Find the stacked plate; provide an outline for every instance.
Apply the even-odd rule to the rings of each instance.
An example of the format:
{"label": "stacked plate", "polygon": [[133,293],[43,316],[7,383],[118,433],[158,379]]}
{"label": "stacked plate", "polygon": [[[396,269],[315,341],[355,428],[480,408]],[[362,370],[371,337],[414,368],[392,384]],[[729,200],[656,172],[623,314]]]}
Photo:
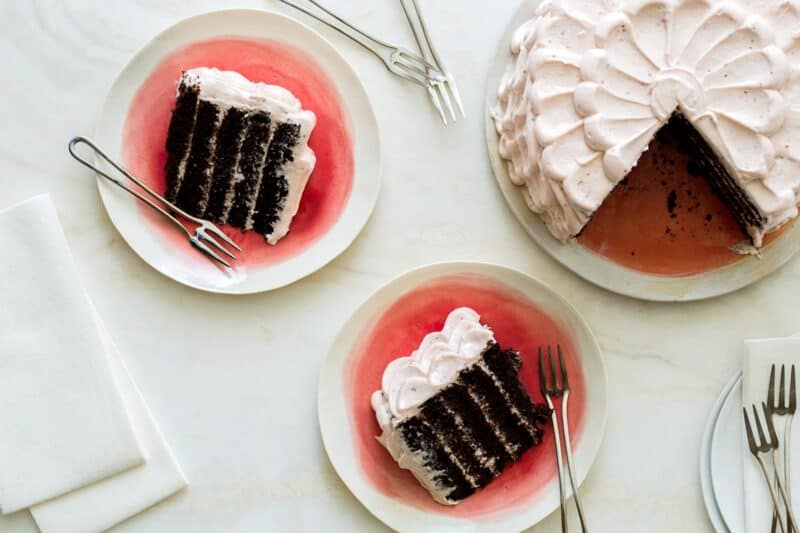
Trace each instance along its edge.
{"label": "stacked plate", "polygon": [[742,396],[742,372],[738,371],[723,389],[710,414],[703,437],[700,454],[700,469],[701,487],[707,511],[714,529],[718,532],[743,533],[745,529],[744,515],[743,468],[743,423],[741,414]]}
{"label": "stacked plate", "polygon": [[[717,532],[744,533],[746,529],[744,512],[744,457],[745,449],[742,410],[742,371],[740,370],[731,379],[723,389],[709,416],[701,443],[699,467],[702,493],[710,521]],[[791,337],[800,337],[799,332]]]}

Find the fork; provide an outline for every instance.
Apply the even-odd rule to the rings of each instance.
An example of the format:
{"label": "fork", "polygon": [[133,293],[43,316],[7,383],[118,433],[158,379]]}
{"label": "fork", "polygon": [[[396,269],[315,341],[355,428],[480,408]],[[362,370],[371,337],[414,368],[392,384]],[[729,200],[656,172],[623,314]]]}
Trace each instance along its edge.
{"label": "fork", "polygon": [[771,454],[774,463],[779,443],[771,417],[765,402],[761,402],[763,416],[767,431],[766,436],[756,405],[752,404],[753,417],[758,435],[757,439],[746,410],[743,406],[743,414],[749,448],[752,455],[756,458],[766,481],[777,517],[777,523],[782,533],[787,533],[786,525],[778,512],[781,499],[787,511],[787,519],[791,527],[797,530],[795,518],[789,501],[777,472],[773,484],[770,478],[766,464],[762,456],[766,454]]}
{"label": "fork", "polygon": [[281,2],[311,17],[344,35],[366,49],[382,61],[389,71],[405,79],[426,88],[428,83],[444,81],[444,75],[432,64],[422,57],[406,48],[390,44],[362,30],[314,0],[305,0],[334,21],[329,20],[290,0],[278,0]]}
{"label": "fork", "polygon": [[[776,400],[775,389],[776,365],[772,364],[770,372],[767,403],[770,415],[774,420],[774,416],[787,416],[783,437],[783,460],[784,480],[787,497],[791,500],[790,460],[791,450],[790,443],[792,423],[796,408],[795,366],[791,364],[789,391],[788,400],[785,389],[786,381],[786,365],[781,365],[779,392],[778,394],[779,400]],[[771,529],[772,533],[776,530],[776,511],[773,515]],[[778,476],[778,467],[777,462],[774,466],[774,474]],[[794,531],[790,523],[789,533]]]}
{"label": "fork", "polygon": [[419,50],[424,58],[431,60],[443,77],[441,80],[429,75],[426,88],[432,101],[444,124],[449,124],[442,106],[443,101],[453,123],[459,118],[453,106],[453,100],[461,118],[465,118],[464,108],[453,76],[445,67],[434,45],[429,33],[421,10],[418,5],[417,0],[399,0]]}
{"label": "fork", "polygon": [[552,347],[547,346],[547,356],[549,364],[549,380],[546,372],[542,347],[539,348],[539,363],[540,385],[548,406],[550,408],[554,432],[561,502],[561,514],[562,532],[566,533],[568,529],[566,513],[566,488],[563,473],[563,462],[558,418],[554,409],[552,398],[561,396],[561,428],[563,432],[569,478],[577,510],[582,532],[588,531],[579,494],[572,454],[572,448],[569,430],[568,411],[568,405],[570,390],[567,370],[560,345],[556,345],[559,362],[560,375],[557,374],[553,359]]}
{"label": "fork", "polygon": [[[207,220],[192,216],[165,199],[119,164],[112,159],[90,140],[84,137],[79,136],[69,140],[68,149],[71,156],[80,163],[100,175],[143,202],[169,220],[186,236],[192,246],[210,258],[231,269],[231,265],[220,253],[235,261],[236,255],[219,242],[215,237],[220,239],[234,250],[241,252],[241,248],[214,224]],[[88,146],[92,151],[149,195],[149,198],[137,190],[130,187],[80,156],[76,153],[75,148],[80,144]],[[187,220],[196,226],[194,231],[190,231],[179,219],[179,217]],[[154,200],[158,201],[166,207],[159,206]]]}

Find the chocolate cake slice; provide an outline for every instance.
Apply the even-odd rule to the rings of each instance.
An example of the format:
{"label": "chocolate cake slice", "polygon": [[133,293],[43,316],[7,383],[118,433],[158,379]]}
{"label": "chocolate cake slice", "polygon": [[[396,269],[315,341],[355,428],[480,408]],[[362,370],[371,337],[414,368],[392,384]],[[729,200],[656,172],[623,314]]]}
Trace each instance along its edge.
{"label": "chocolate cake slice", "polygon": [[396,359],[387,366],[382,379],[382,389],[372,394],[371,403],[383,433],[378,438],[402,468],[408,469],[439,503],[450,505],[459,503],[501,475],[507,465],[518,460],[527,450],[541,442],[543,431],[541,425],[549,419],[550,411],[545,405],[535,405],[519,377],[520,355],[512,350],[501,348],[488,327],[481,324],[479,315],[470,308],[459,308],[449,314],[442,331],[427,335],[418,350],[409,356]]}
{"label": "chocolate cake slice", "polygon": [[255,229],[273,246],[288,232],[292,220],[298,209],[302,194],[316,161],[314,153],[307,144],[316,121],[315,114],[302,108],[300,102],[285,88],[252,82],[235,72],[201,67],[185,71],[181,77],[166,140],[167,159],[165,168],[168,199],[190,214],[246,230]]}

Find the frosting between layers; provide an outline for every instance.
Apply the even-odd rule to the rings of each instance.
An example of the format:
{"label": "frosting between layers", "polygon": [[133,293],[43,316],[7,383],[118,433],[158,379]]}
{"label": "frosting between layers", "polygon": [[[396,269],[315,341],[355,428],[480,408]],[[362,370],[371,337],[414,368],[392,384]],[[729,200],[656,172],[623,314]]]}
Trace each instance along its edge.
{"label": "frosting between layers", "polygon": [[288,183],[288,192],[278,220],[273,224],[272,232],[265,237],[270,244],[274,245],[288,233],[291,222],[299,207],[303,192],[316,163],[316,156],[307,143],[316,123],[316,116],[312,111],[303,109],[300,101],[289,91],[282,87],[249,80],[237,72],[231,71],[222,71],[215,68],[199,67],[184,71],[181,82],[199,87],[199,97],[218,106],[221,115],[231,107],[247,110],[259,110],[269,113],[273,124],[284,122],[294,123],[300,125],[300,132],[291,158],[280,171]]}
{"label": "frosting between layers", "polygon": [[530,209],[541,214],[552,234],[563,242],[578,234],[617,183],[629,173],[656,133],[676,110],[684,115],[712,147],[765,220],[763,226],[748,228],[755,245],[760,247],[763,235],[796,216],[800,192],[800,49],[800,39],[794,35],[800,19],[800,11],[794,0],[721,0],[545,0],[534,16],[515,32],[511,50],[516,57],[503,78],[493,116],[500,139],[500,155],[507,160],[511,180],[522,187]]}
{"label": "frosting between layers", "polygon": [[407,451],[399,434],[397,427],[402,421],[417,414],[419,407],[440,390],[456,380],[461,370],[478,361],[488,345],[495,342],[493,333],[489,327],[481,324],[479,314],[470,308],[462,307],[454,310],[449,314],[441,331],[426,335],[419,348],[409,356],[397,358],[387,366],[382,377],[382,389],[374,392],[371,398],[371,404],[382,432],[378,439],[402,468],[409,470],[438,502],[448,504],[445,498],[446,494],[436,486],[434,478],[421,462],[422,458]]}

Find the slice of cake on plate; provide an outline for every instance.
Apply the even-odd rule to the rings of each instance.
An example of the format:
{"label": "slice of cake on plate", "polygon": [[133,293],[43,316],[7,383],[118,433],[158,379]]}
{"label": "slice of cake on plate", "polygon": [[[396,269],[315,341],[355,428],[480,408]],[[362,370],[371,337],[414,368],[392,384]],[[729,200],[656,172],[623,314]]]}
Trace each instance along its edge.
{"label": "slice of cake on plate", "polygon": [[522,188],[530,210],[540,214],[552,234],[563,242],[578,235],[617,184],[624,180],[661,128],[670,129],[699,171],[729,208],[756,248],[763,245],[763,237],[797,216],[800,188],[800,76],[794,58],[800,46],[796,33],[800,12],[796,0],[764,0],[756,11],[749,0],[544,0],[533,17],[515,32],[511,46],[514,60],[502,80],[494,116],[501,156],[507,160],[510,179]]}
{"label": "slice of cake on plate", "polygon": [[402,468],[408,469],[439,503],[450,505],[457,504],[501,475],[505,467],[519,459],[528,449],[540,443],[543,432],[541,425],[549,419],[550,411],[545,405],[535,405],[518,375],[521,364],[519,353],[499,347],[489,326],[481,325],[479,315],[470,308],[459,308],[449,313],[442,331],[428,334],[418,349],[409,356],[396,359],[387,366],[382,377],[382,388],[372,395],[371,402],[382,432],[378,439]]}
{"label": "slice of cake on plate", "polygon": [[179,83],[175,105],[169,126],[166,144],[167,199],[192,215],[231,225],[242,230],[254,230],[263,235],[270,244],[275,244],[287,234],[316,161],[314,153],[307,144],[316,122],[315,113],[302,109],[299,99],[282,87],[252,82],[236,72],[201,67],[184,71]]}

